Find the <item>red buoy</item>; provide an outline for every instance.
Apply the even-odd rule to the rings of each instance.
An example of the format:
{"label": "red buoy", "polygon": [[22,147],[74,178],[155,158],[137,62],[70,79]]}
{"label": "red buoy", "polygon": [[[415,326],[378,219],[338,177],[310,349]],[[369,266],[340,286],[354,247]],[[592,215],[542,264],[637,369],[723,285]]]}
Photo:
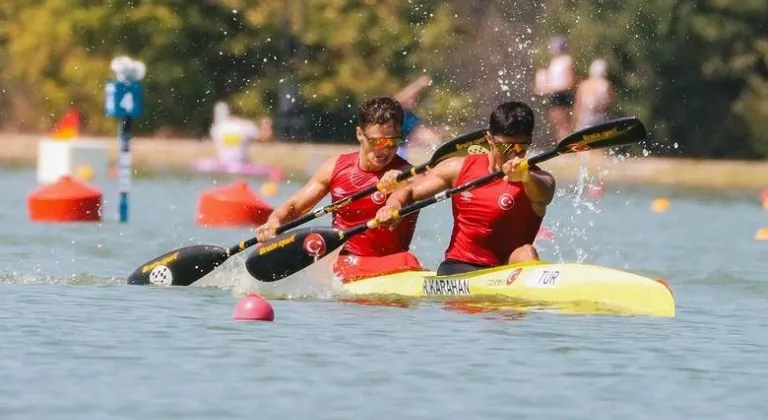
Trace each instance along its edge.
{"label": "red buoy", "polygon": [[199,200],[197,219],[198,225],[205,226],[231,227],[236,226],[253,226],[265,223],[273,208],[267,203],[262,200],[248,187],[247,183],[241,180],[237,180],[228,185],[211,189],[203,192]]}
{"label": "red buoy", "polygon": [[28,213],[30,220],[37,222],[68,222],[101,221],[102,191],[83,182],[74,179],[70,176],[64,175],[56,183],[40,186],[28,195]]}
{"label": "red buoy", "polygon": [[233,315],[233,319],[238,320],[249,320],[270,321],[274,321],[274,311],[272,306],[266,299],[256,294],[249,294],[238,301],[234,309]]}

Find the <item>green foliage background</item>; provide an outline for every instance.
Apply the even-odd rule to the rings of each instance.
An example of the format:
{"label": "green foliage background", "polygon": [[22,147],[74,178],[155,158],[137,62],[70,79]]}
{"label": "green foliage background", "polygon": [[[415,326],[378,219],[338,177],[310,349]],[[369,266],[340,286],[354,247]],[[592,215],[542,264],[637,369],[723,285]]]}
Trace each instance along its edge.
{"label": "green foliage background", "polygon": [[[123,53],[147,63],[145,113],[136,126],[138,135],[207,136],[214,101],[225,100],[236,105],[246,116],[277,115],[283,86],[298,86],[299,115],[308,125],[307,139],[350,141],[357,102],[373,94],[393,94],[420,73],[429,73],[435,81],[418,113],[433,124],[447,125],[458,133],[485,124],[486,114],[496,101],[512,98],[531,100],[532,69],[546,64],[546,47],[552,35],[566,34],[581,77],[595,57],[606,57],[621,100],[615,114],[640,116],[652,130],[655,154],[724,158],[765,158],[768,154],[768,0],[646,0],[638,3],[616,0],[489,0],[485,1],[387,0],[132,0],[6,0],[0,3],[0,129],[44,132],[72,105],[80,110],[86,133],[113,134],[116,123],[103,115],[103,86],[109,75],[109,61]],[[546,128],[543,111],[539,113],[540,126]]]}

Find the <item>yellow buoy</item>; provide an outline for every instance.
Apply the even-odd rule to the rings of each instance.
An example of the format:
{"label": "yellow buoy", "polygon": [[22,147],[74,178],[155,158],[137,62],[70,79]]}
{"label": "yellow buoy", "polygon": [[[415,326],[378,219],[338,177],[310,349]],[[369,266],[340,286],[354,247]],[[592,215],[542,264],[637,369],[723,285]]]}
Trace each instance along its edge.
{"label": "yellow buoy", "polygon": [[768,240],[768,227],[766,227],[758,230],[755,234],[755,240],[759,240],[764,241]]}
{"label": "yellow buoy", "polygon": [[762,205],[765,210],[768,210],[768,198],[767,198],[762,201]]}
{"label": "yellow buoy", "polygon": [[670,207],[670,202],[667,198],[663,197],[659,197],[654,200],[651,206],[651,211],[658,213],[663,213],[668,211]]}
{"label": "yellow buoy", "polygon": [[278,185],[276,182],[272,181],[266,181],[268,182],[264,182],[260,188],[260,194],[266,197],[267,196],[272,196],[276,194],[278,190]]}
{"label": "yellow buoy", "polygon": [[78,165],[75,169],[75,177],[80,180],[86,182],[91,181],[94,177],[94,168],[90,165]]}

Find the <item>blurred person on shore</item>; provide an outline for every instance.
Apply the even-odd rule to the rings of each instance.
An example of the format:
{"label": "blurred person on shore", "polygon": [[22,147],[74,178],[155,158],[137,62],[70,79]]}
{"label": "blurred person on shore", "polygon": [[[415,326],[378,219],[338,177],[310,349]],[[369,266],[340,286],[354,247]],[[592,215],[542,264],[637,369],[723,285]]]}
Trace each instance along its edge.
{"label": "blurred person on shore", "polygon": [[577,89],[575,99],[573,116],[574,130],[578,130],[600,124],[609,120],[609,109],[613,102],[614,98],[614,92],[612,84],[607,78],[608,65],[606,60],[598,58],[590,65],[588,78],[581,82]]}
{"label": "blurred person on shore", "polygon": [[267,142],[272,140],[273,132],[273,120],[267,117],[262,118],[256,123],[233,113],[229,105],[223,102],[217,102],[214,108],[214,119],[210,131],[210,135],[214,143],[219,162],[230,167],[250,164],[250,156],[249,151],[251,144],[258,142]]}
{"label": "blurred person on shore", "polygon": [[402,131],[404,139],[404,143],[398,147],[397,154],[406,159],[407,151],[407,147],[412,146],[430,146],[441,142],[441,136],[434,130],[426,126],[423,119],[418,116],[415,111],[423,93],[424,89],[432,84],[431,78],[426,75],[422,75],[393,96],[400,104],[404,112],[404,117],[402,125]]}
{"label": "blurred person on shore", "polygon": [[570,133],[571,127],[571,112],[574,100],[575,74],[571,57],[568,53],[566,39],[560,35],[551,40],[549,51],[552,57],[546,71],[540,70],[536,72],[534,91],[541,95],[547,95],[549,104],[548,119],[555,130],[555,137],[560,140]]}

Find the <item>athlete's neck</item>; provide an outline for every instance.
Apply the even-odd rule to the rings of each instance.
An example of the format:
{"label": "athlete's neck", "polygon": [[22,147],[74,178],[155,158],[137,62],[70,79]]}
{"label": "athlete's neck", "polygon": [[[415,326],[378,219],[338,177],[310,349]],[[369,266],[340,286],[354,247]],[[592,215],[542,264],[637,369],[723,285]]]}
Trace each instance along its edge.
{"label": "athlete's neck", "polygon": [[377,172],[381,169],[380,168],[376,168],[368,159],[367,160],[363,151],[360,151],[359,155],[358,156],[358,166],[362,171],[367,172]]}
{"label": "athlete's neck", "polygon": [[489,173],[497,172],[498,171],[502,169],[502,166],[504,162],[499,162],[498,164],[493,153],[494,152],[492,152],[488,154],[488,164],[489,162],[488,169]]}

